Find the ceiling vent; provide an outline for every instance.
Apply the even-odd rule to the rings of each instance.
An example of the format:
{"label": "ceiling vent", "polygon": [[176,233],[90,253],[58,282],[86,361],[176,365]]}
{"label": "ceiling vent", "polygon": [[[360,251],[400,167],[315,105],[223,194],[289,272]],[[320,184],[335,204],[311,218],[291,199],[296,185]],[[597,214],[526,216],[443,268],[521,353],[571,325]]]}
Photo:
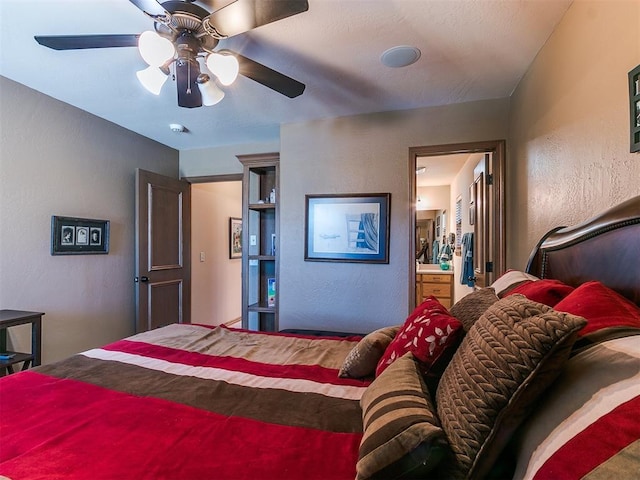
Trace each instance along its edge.
{"label": "ceiling vent", "polygon": [[421,52],[418,48],[409,46],[396,46],[385,51],[381,56],[381,61],[386,67],[397,68],[404,67],[414,63],[421,57]]}

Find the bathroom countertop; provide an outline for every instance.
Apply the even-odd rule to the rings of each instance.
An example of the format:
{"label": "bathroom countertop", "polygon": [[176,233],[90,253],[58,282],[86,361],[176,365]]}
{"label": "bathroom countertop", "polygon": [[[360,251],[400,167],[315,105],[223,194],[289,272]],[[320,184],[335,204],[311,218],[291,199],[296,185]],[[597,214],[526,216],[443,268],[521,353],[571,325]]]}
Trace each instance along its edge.
{"label": "bathroom countertop", "polygon": [[439,264],[419,264],[416,268],[416,274],[453,274],[454,270],[451,268],[448,270],[442,270]]}

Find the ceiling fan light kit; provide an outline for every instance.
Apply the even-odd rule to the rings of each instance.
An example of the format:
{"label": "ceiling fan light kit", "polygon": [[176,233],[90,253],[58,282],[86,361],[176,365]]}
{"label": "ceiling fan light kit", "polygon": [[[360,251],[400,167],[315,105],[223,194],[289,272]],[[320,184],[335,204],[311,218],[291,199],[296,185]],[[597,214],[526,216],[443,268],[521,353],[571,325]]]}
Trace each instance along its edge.
{"label": "ceiling fan light kit", "polygon": [[224,98],[225,94],[207,74],[200,74],[197,80],[198,89],[200,90],[203,105],[207,106],[211,106],[217,104]]}
{"label": "ceiling fan light kit", "polygon": [[144,88],[154,95],[159,95],[163,86],[169,76],[164,73],[157,67],[153,66],[146,67],[146,69],[136,72],[136,76]]}
{"label": "ceiling fan light kit", "polygon": [[172,42],[168,39],[159,35],[153,31],[145,31],[139,36],[138,49],[143,59],[148,65],[157,67],[161,66],[174,57],[176,51]]}
{"label": "ceiling fan light kit", "polygon": [[36,36],[35,40],[43,46],[57,50],[71,50],[91,48],[137,47],[142,57],[149,67],[136,73],[143,87],[158,96],[173,66],[179,106],[189,108],[214,105],[223,99],[224,93],[204,70],[204,64],[223,86],[231,85],[240,74],[290,98],[294,98],[304,93],[305,85],[298,81],[246,57],[228,50],[219,53],[214,50],[220,41],[272,22],[308,11],[308,0],[227,0],[222,7],[211,12],[189,0],[173,0],[162,2],[158,0],[128,0],[154,21],[155,31],[147,31],[139,34]]}
{"label": "ceiling fan light kit", "polygon": [[222,54],[214,52],[208,55],[206,60],[206,64],[208,68],[218,79],[222,85],[227,86],[231,85],[237,77],[239,72],[239,64],[237,59],[231,54]]}

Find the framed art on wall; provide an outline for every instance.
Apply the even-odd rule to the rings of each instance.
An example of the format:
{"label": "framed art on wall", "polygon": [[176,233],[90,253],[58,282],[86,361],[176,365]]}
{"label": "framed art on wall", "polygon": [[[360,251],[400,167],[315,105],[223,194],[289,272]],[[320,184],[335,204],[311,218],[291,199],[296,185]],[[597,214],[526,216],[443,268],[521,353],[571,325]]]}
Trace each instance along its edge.
{"label": "framed art on wall", "polygon": [[229,257],[230,259],[242,257],[242,219],[238,218],[229,218]]}
{"label": "framed art on wall", "polygon": [[90,219],[71,217],[51,216],[51,255],[97,254],[107,254],[109,251],[109,232],[110,222],[106,220]]}
{"label": "framed art on wall", "polygon": [[305,260],[315,261],[378,263],[389,263],[389,239],[390,193],[381,194],[350,194],[306,195],[305,218]]}
{"label": "framed art on wall", "polygon": [[630,120],[630,153],[640,152],[640,64],[628,73],[629,83]]}

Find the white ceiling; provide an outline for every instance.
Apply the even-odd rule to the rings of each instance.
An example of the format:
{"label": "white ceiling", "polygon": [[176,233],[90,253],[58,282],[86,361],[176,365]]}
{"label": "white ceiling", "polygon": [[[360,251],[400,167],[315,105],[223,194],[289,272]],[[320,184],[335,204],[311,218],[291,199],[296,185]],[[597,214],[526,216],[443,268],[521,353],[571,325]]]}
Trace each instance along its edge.
{"label": "white ceiling", "polygon": [[464,154],[454,154],[439,156],[432,156],[416,157],[416,165],[417,169],[422,167],[426,168],[424,172],[419,174],[416,172],[416,188],[436,186],[446,186],[451,185],[452,181],[460,171],[469,158],[478,154],[472,154],[466,153]]}
{"label": "white ceiling", "polygon": [[[261,27],[221,42],[219,48],[229,48],[307,84],[302,96],[290,99],[241,76],[227,91],[224,100],[215,106],[190,109],[177,107],[175,83],[168,81],[158,97],[143,90],[134,73],[146,66],[135,48],[57,51],[37,45],[33,35],[136,33],[152,29],[152,21],[127,0],[0,0],[0,74],[8,78],[179,150],[235,144],[278,140],[280,124],[356,114],[416,108],[509,96],[570,4],[572,0],[309,0],[309,11]],[[407,68],[389,68],[380,63],[380,54],[396,45],[412,45],[422,51],[420,60]],[[189,132],[180,134],[170,131],[169,123],[182,123]]]}

